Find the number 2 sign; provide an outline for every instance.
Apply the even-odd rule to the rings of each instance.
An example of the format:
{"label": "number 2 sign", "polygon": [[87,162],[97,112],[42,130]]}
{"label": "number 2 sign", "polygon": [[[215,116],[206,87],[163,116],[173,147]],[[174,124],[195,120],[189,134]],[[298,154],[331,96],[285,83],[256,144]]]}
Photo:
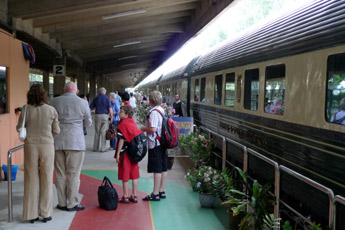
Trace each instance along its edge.
{"label": "number 2 sign", "polygon": [[66,72],[65,65],[54,65],[53,68],[53,76],[65,76],[66,74]]}

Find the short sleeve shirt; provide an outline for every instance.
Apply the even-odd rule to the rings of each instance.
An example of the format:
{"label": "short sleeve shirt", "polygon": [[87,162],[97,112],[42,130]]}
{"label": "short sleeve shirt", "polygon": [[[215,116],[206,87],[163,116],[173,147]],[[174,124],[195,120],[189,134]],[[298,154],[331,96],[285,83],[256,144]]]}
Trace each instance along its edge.
{"label": "short sleeve shirt", "polygon": [[158,136],[161,136],[162,127],[162,123],[163,119],[162,115],[157,111],[155,110],[158,109],[163,115],[164,113],[164,111],[162,107],[160,106],[154,106],[150,111],[148,119],[148,127],[150,127],[157,128],[157,132],[152,133],[148,134],[148,145],[149,149],[152,149],[160,145],[159,141],[156,138],[158,133]]}

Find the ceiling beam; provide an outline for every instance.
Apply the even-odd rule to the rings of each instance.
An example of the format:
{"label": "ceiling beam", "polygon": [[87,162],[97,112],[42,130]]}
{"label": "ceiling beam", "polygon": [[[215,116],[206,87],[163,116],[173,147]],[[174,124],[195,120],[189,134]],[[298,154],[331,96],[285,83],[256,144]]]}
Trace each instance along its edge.
{"label": "ceiling beam", "polygon": [[62,43],[62,47],[66,49],[80,49],[80,48],[93,46],[93,44],[108,42],[119,40],[132,40],[130,39],[136,40],[137,37],[148,36],[154,34],[174,33],[179,32],[183,32],[183,30],[182,25],[169,25],[167,26],[161,26],[153,28],[145,29],[146,28],[137,30],[129,31],[127,33],[115,34],[110,35],[103,37],[97,37],[85,40],[79,40],[66,42]]}
{"label": "ceiling beam", "polygon": [[134,45],[116,48],[114,48],[111,46],[105,49],[100,49],[96,51],[85,53],[78,53],[78,54],[81,58],[85,58],[96,57],[106,55],[108,54],[123,53],[125,52],[128,53],[131,51],[135,52],[137,53],[133,53],[132,56],[135,55],[140,54],[139,51],[147,48],[164,47],[166,41],[165,40],[161,40],[159,41],[147,42]]}
{"label": "ceiling beam", "polygon": [[87,31],[83,31],[68,32],[70,33],[65,32],[61,32],[58,36],[54,37],[55,38],[60,42],[64,42],[74,40],[80,39],[81,37],[84,39],[88,39],[94,37],[104,36],[112,34],[126,33],[130,31],[143,29],[144,28],[152,28],[154,27],[180,23],[186,21],[186,19],[184,18],[173,18],[175,19],[163,20],[153,20],[148,22],[138,23],[137,23],[133,25],[115,26],[109,25],[111,26],[94,28]]}
{"label": "ceiling beam", "polygon": [[93,62],[110,59],[117,59],[126,55],[130,56],[135,55],[142,53],[147,53],[161,51],[167,50],[165,46],[159,46],[161,47],[156,47],[152,48],[152,47],[141,49],[130,51],[125,51],[120,53],[110,54],[99,56],[87,58],[84,58],[84,61],[87,62]]}
{"label": "ceiling beam", "polygon": [[[110,42],[106,42],[98,44],[93,45],[92,47],[80,49],[75,49],[74,51],[79,55],[82,57],[85,53],[87,55],[90,53],[96,52],[99,50],[106,50],[113,49],[114,42],[112,41]],[[135,39],[137,39],[143,43],[151,42],[160,41],[164,40],[165,42],[170,36],[170,34],[166,34],[162,35],[155,35],[138,37]],[[115,42],[120,43],[118,44],[129,42],[126,40],[121,40]],[[126,46],[122,47],[117,48],[117,50],[127,49],[126,48]]]}
{"label": "ceiling beam", "polygon": [[[34,27],[42,27],[61,24],[66,24],[74,22],[83,21],[91,21],[99,19],[103,16],[119,13],[138,10],[146,10],[146,13],[140,13],[141,16],[149,15],[150,11],[153,10],[165,8],[172,8],[177,5],[182,5],[188,3],[198,2],[198,0],[157,0],[153,1],[145,1],[131,2],[131,4],[114,5],[102,6],[104,7],[91,8],[70,12],[62,13],[40,17],[36,17],[34,21]],[[127,16],[124,18],[128,18],[131,16]]]}
{"label": "ceiling beam", "polygon": [[23,0],[9,0],[9,15],[12,17],[20,17],[24,19],[30,19],[44,16],[55,15],[60,13],[75,12],[75,11],[89,9],[118,4],[128,3],[128,0],[109,0],[105,1],[83,0],[61,0],[57,1],[53,0],[44,0],[46,1],[38,0],[29,0],[31,1]]}
{"label": "ceiling beam", "polygon": [[[57,32],[80,29],[81,28],[86,28],[94,26],[101,25],[109,23],[121,23],[119,24],[126,23],[132,21],[139,21],[143,19],[142,15],[138,14],[140,15],[133,15],[126,17],[121,17],[107,20],[103,20],[100,18],[90,21],[82,21],[74,22],[67,24],[62,24],[56,25],[46,26],[42,28],[44,32],[47,32],[52,33],[57,31]],[[189,4],[179,5],[174,7],[151,10],[144,18],[162,15],[176,14],[177,15],[181,12],[188,12],[190,16],[191,15],[193,10],[200,4],[197,3],[187,3]]]}

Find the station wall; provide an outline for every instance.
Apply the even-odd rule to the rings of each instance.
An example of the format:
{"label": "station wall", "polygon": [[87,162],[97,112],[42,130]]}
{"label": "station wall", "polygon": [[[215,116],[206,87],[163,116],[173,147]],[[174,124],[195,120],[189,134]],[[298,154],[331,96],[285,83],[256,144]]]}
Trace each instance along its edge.
{"label": "station wall", "polygon": [[[22,144],[19,139],[16,127],[20,113],[15,111],[16,108],[21,107],[26,103],[26,94],[29,88],[29,62],[24,59],[22,47],[22,42],[14,38],[12,34],[0,29],[0,65],[7,68],[6,72],[7,74],[6,78],[7,100],[7,113],[0,114],[0,164],[7,164],[7,156],[8,150]],[[20,150],[12,155],[12,164],[22,165],[24,160],[23,150]]]}

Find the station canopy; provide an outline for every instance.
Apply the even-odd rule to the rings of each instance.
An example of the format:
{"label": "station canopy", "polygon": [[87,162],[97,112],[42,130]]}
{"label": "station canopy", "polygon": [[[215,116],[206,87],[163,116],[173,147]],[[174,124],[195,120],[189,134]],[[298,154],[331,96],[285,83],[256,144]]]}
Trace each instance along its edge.
{"label": "station canopy", "polygon": [[8,20],[9,24],[17,34],[18,38],[33,45],[36,53],[36,63],[34,67],[48,71],[52,69],[52,63],[56,63],[63,55],[67,57],[67,65],[82,66],[88,71],[95,72],[115,80],[123,87],[133,87],[163,63],[187,41],[195,35],[209,22],[234,0],[126,0],[44,0],[9,0],[8,5]]}

